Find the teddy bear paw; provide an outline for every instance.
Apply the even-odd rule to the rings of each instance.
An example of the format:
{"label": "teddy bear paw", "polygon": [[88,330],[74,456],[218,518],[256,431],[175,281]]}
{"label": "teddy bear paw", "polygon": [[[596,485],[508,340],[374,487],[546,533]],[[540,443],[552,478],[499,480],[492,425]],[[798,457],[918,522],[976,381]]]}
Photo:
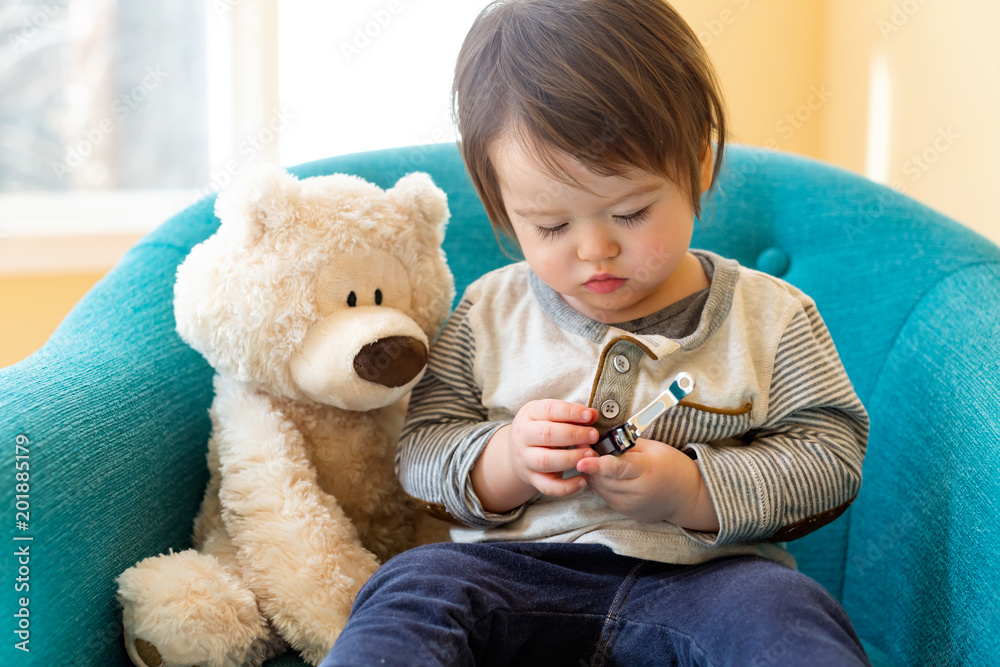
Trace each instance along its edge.
{"label": "teddy bear paw", "polygon": [[164,667],[164,662],[162,657],[159,652],[153,644],[141,638],[136,638],[131,641],[127,647],[129,655],[133,662],[138,667]]}
{"label": "teddy bear paw", "polygon": [[187,550],[145,559],[119,576],[118,599],[121,605],[125,645],[130,658],[137,667],[236,667],[262,664],[266,658],[275,653],[278,641],[258,611],[255,599],[236,574],[227,570],[212,556]]}
{"label": "teddy bear paw", "polygon": [[161,656],[155,646],[155,645],[140,638],[135,638],[132,643],[136,655],[132,657],[134,662],[140,662],[142,667],[163,667],[163,661]]}

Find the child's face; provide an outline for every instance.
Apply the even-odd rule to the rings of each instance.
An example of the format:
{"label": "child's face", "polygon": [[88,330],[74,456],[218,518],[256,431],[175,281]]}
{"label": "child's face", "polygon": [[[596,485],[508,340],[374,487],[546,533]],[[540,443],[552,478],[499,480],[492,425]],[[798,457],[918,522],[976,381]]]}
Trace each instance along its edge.
{"label": "child's face", "polygon": [[[567,155],[558,163],[584,187],[568,184],[549,174],[517,140],[501,139],[491,151],[503,201],[525,259],[535,274],[563,297],[572,308],[593,319],[607,323],[622,322],[649,315],[683,298],[707,281],[697,259],[687,254],[693,231],[694,211],[687,191],[661,176],[635,168],[619,176],[598,175]],[[711,151],[707,151],[702,166],[702,190],[706,190],[711,180]]]}

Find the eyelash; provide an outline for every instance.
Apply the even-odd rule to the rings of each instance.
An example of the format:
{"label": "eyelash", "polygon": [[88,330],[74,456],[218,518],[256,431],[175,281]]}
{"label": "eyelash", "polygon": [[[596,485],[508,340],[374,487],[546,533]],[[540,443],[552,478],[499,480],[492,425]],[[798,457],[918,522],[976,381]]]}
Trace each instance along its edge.
{"label": "eyelash", "polygon": [[555,228],[539,227],[536,226],[534,229],[538,237],[543,240],[547,240],[555,238],[564,231],[567,225],[563,224]]}
{"label": "eyelash", "polygon": [[[641,225],[648,215],[650,206],[648,206],[632,214],[619,216],[613,216],[627,228],[632,228]],[[567,226],[565,223],[556,227],[549,228],[545,227],[535,227],[536,234],[543,240],[549,240],[554,238],[561,234]]]}
{"label": "eyelash", "polygon": [[648,206],[632,214],[623,216],[614,216],[627,227],[629,228],[638,226],[647,218],[650,208]]}

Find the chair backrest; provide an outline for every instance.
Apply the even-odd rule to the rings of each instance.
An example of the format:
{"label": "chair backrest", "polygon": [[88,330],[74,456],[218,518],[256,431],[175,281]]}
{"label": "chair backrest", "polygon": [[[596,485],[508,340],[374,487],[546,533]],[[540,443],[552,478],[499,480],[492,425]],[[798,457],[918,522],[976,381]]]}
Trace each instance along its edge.
{"label": "chair backrest", "polygon": [[[844,517],[789,546],[804,571],[842,600],[859,628],[867,623],[870,646],[906,665],[924,661],[927,655],[951,657],[1000,654],[1000,610],[991,573],[985,585],[976,564],[994,561],[1000,533],[995,521],[966,528],[970,518],[990,522],[1000,498],[1000,481],[985,472],[1000,466],[1000,404],[995,380],[1000,374],[1000,250],[986,239],[899,193],[834,167],[782,153],[735,145],[728,149],[720,183],[706,198],[692,243],[794,283],[815,299],[859,395],[873,419],[861,496]],[[170,359],[164,386],[190,402],[175,409],[203,415],[211,399],[210,368],[173,333],[170,301],[173,271],[189,250],[217,229],[210,198],[186,210],[148,235],[66,320],[47,345],[49,358],[62,348],[78,354],[80,344],[102,345],[96,338],[121,335],[121,327],[145,326],[158,351],[147,363]],[[453,143],[351,154],[290,168],[299,178],[336,172],[353,173],[386,188],[411,171],[426,171],[448,195],[451,217],[444,244],[459,295],[476,277],[511,260],[502,253]],[[994,628],[992,639],[967,650],[954,636],[963,623]],[[170,464],[184,468],[185,479],[204,482],[204,460],[179,456]],[[207,437],[208,419],[200,419],[182,439],[198,452]],[[190,489],[164,505],[196,509],[201,489]],[[170,414],[148,418],[142,438],[172,427]],[[160,539],[175,545],[189,526],[176,526]],[[144,292],[140,307],[121,308],[138,291]],[[162,370],[136,369],[136,383]],[[136,459],[151,478],[155,464]],[[117,325],[105,324],[117,307]],[[967,631],[961,640],[969,644],[975,637]],[[172,493],[165,481],[161,493]]]}
{"label": "chair backrest", "polygon": [[[886,360],[907,317],[928,290],[946,276],[969,265],[1000,261],[1000,250],[980,236],[902,194],[826,164],[780,152],[730,144],[719,183],[704,199],[701,219],[696,224],[692,246],[709,249],[794,283],[815,299],[860,398],[868,405]],[[456,279],[456,299],[467,285],[485,272],[512,261],[502,253],[454,144],[446,143],[358,153],[311,162],[289,169],[301,178],[337,172],[353,173],[386,188],[411,171],[426,171],[448,195],[451,217],[444,247]],[[812,535],[789,545],[803,569],[840,598],[843,593],[850,511],[844,517]],[[145,241],[190,246],[212,233],[217,224],[210,212],[211,200],[153,233]]]}

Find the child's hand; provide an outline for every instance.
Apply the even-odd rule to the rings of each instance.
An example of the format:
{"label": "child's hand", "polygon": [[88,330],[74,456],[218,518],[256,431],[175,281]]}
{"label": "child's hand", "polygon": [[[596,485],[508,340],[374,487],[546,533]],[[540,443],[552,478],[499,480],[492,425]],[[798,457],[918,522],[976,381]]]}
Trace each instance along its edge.
{"label": "child's hand", "polygon": [[620,456],[592,456],[580,459],[576,469],[585,476],[590,487],[616,511],[635,520],[646,522],[668,521],[695,530],[718,531],[718,519],[697,464],[678,449],[660,442],[638,438],[635,446]]}
{"label": "child's hand", "polygon": [[588,447],[597,441],[599,435],[596,429],[587,426],[598,419],[598,411],[581,405],[554,399],[546,399],[527,403],[517,412],[507,434],[507,454],[512,469],[519,479],[543,494],[553,496],[565,496],[577,492],[587,484],[583,477],[563,479],[562,472],[575,468],[584,457],[597,455]]}

